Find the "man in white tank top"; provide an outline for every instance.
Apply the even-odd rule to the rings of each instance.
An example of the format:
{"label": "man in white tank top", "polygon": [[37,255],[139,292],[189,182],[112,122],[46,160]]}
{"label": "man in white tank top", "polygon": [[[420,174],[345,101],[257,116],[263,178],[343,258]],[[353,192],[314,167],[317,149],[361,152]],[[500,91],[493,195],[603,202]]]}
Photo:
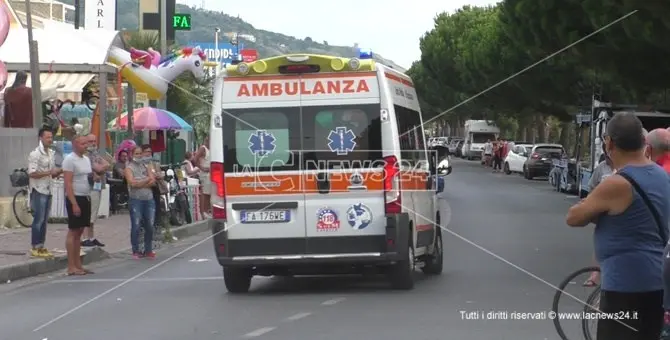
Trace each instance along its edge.
{"label": "man in white tank top", "polygon": [[202,194],[200,208],[202,215],[207,218],[211,217],[209,212],[210,210],[210,196],[211,192],[210,169],[209,137],[207,136],[204,140],[202,145],[198,149],[196,158],[197,158],[196,165],[200,168],[201,172],[199,176]]}

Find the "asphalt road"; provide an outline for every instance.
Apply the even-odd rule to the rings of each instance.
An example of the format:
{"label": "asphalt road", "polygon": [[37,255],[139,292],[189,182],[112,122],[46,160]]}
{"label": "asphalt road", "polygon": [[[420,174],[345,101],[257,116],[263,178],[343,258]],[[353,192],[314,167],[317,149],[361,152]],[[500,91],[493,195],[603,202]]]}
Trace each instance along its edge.
{"label": "asphalt road", "polygon": [[[554,289],[548,284],[556,284],[569,273],[588,264],[591,257],[591,230],[570,229],[564,223],[565,210],[577,199],[551,191],[547,182],[526,180],[514,175],[494,174],[475,163],[458,160],[454,164],[454,172],[448,177],[441,215],[452,214],[444,234],[445,248],[445,272],[440,277],[426,277],[417,272],[418,283],[413,291],[392,291],[382,279],[353,277],[327,278],[255,278],[249,295],[227,295],[221,276],[221,269],[213,258],[212,243],[208,240],[196,245],[196,240],[188,240],[178,247],[162,251],[156,261],[132,261],[128,259],[116,259],[98,266],[94,275],[79,278],[47,277],[0,286],[0,339],[95,340],[143,339],[170,340],[231,339],[316,340],[364,339],[375,340],[508,339],[512,340],[559,339],[550,320],[464,320],[464,312],[498,311],[535,313],[550,310]],[[199,240],[209,235],[198,235]]]}

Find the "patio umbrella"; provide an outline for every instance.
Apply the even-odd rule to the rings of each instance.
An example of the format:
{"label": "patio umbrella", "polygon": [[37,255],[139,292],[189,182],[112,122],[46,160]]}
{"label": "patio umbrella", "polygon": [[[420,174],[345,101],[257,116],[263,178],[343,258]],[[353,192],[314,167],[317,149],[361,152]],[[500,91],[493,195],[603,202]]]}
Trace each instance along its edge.
{"label": "patio umbrella", "polygon": [[[181,130],[192,131],[192,126],[190,125],[177,115],[171,112],[165,110],[149,107],[144,107],[133,110],[133,127],[135,131],[175,130]],[[128,122],[128,115],[127,112],[121,115],[119,123],[120,129],[127,130]],[[113,130],[118,129],[116,120],[116,118],[108,124],[108,129]]]}

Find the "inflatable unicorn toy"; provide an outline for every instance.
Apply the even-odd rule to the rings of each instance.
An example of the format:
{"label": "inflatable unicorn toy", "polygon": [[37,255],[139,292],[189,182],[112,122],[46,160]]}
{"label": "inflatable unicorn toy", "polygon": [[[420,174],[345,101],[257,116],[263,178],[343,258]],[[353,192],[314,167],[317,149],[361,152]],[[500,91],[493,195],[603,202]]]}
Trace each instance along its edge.
{"label": "inflatable unicorn toy", "polygon": [[112,47],[108,57],[109,62],[119,67],[120,75],[140,93],[146,93],[148,98],[152,100],[157,100],[163,97],[168,89],[168,84],[183,72],[190,71],[199,82],[204,79],[206,74],[204,70],[204,66],[214,67],[218,64],[214,62],[207,62],[205,53],[199,48],[183,48],[161,58],[160,54],[152,49],[145,51],[133,49],[129,52],[117,47]]}
{"label": "inflatable unicorn toy", "polygon": [[133,48],[130,49],[130,55],[133,63],[141,65],[148,69],[152,66],[157,67],[161,64],[161,55],[156,51],[152,48],[150,46],[147,51],[144,51]]}

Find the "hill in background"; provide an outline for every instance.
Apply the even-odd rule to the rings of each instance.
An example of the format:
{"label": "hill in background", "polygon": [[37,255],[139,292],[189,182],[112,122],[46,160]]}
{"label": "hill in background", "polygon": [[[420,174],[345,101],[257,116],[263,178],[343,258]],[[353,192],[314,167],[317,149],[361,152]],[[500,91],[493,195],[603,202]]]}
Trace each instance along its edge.
{"label": "hill in background", "polygon": [[[308,37],[304,39],[300,39],[282,34],[259,29],[241,19],[224,13],[177,4],[176,13],[190,13],[193,25],[192,30],[188,31],[177,32],[176,39],[178,44],[187,44],[191,42],[214,42],[214,28],[219,27],[224,32],[237,32],[254,36],[255,42],[243,40],[245,48],[252,48],[258,50],[260,57],[264,58],[289,53],[305,53],[353,57],[358,55],[357,45],[347,46],[330,46],[327,41],[316,41],[317,37]],[[138,30],[139,25],[138,8],[138,0],[118,0],[118,28],[131,31]],[[374,53],[374,59],[399,71],[406,72],[404,68],[390,60],[384,58],[380,55]],[[74,0],[59,0],[65,3],[73,5]],[[227,37],[220,37],[219,42],[226,42]]]}

